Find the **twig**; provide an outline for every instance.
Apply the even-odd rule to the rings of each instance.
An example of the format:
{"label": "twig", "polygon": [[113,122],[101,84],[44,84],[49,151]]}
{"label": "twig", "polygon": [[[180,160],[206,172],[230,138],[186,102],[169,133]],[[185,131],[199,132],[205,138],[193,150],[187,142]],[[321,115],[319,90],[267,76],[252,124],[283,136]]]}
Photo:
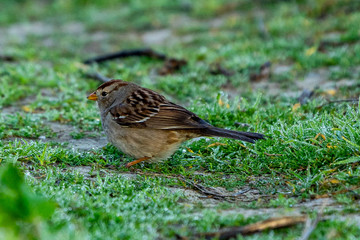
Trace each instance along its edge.
{"label": "twig", "polygon": [[47,174],[45,174],[38,176],[34,176],[35,179],[41,179],[47,176],[45,175]]}
{"label": "twig", "polygon": [[106,61],[120,58],[124,58],[134,56],[145,56],[157,59],[163,60],[167,59],[166,55],[156,52],[151,49],[147,48],[143,49],[124,50],[113,53],[103,55],[88,59],[82,62],[85,64],[98,63]]}
{"label": "twig", "polygon": [[306,220],[306,216],[285,216],[287,217],[272,218],[252,224],[247,225],[243,227],[234,227],[220,230],[216,232],[202,233],[196,234],[188,238],[186,237],[178,237],[181,239],[200,239],[198,238],[211,239],[216,238],[222,240],[233,238],[236,238],[237,235],[241,235],[244,236],[249,235],[266,230],[271,229],[276,229],[280,228],[289,227],[300,223],[304,223]]}
{"label": "twig", "polygon": [[189,181],[182,177],[178,178],[183,181],[187,184],[191,186],[199,191],[203,194],[217,198],[223,199],[227,197],[230,197],[230,195],[223,195],[218,193],[212,192],[214,191],[209,191],[203,186],[199,184],[192,182]]}
{"label": "twig", "polygon": [[15,57],[8,55],[0,55],[0,61],[9,62],[14,62],[16,60]]}
{"label": "twig", "polygon": [[[184,182],[188,185],[194,188],[200,192],[208,197],[215,197],[213,198],[224,200],[224,199],[229,200],[229,198],[236,198],[241,195],[251,190],[251,188],[248,188],[244,190],[242,190],[236,193],[228,195],[224,195],[219,193],[213,192],[215,191],[210,191],[205,187],[201,185],[190,181],[184,178],[184,176],[175,176],[159,174],[137,173],[139,175],[149,176],[156,177],[163,177],[172,179],[176,179]],[[255,200],[257,199],[253,199],[251,201]]]}
{"label": "twig", "polygon": [[316,217],[312,222],[310,218],[307,218],[305,225],[305,227],[302,236],[298,239],[301,240],[308,240],[311,234],[315,229],[318,223],[322,218],[324,209],[327,204],[327,200],[323,201],[323,202],[319,211]]}
{"label": "twig", "polygon": [[105,76],[104,76],[97,72],[93,73],[85,73],[86,76],[93,79],[98,80],[102,82],[106,82],[110,80],[110,78],[108,78]]}
{"label": "twig", "polygon": [[351,102],[357,102],[360,100],[358,99],[344,99],[342,100],[331,100],[333,101],[328,100],[327,103],[325,103],[317,107],[317,109],[319,109],[327,105],[335,103]]}
{"label": "twig", "polygon": [[333,196],[335,196],[339,194],[342,194],[350,192],[354,192],[354,190],[356,190],[360,188],[359,186],[354,186],[356,187],[352,187],[348,189],[344,189],[334,192],[321,195],[310,195],[311,199],[312,199],[329,198]]}
{"label": "twig", "polygon": [[[201,185],[187,180],[183,177],[178,178],[183,181],[187,184],[191,186],[200,192],[208,197],[212,197],[216,199],[230,201],[228,200],[236,198],[245,193],[251,190],[251,188],[248,188],[244,190],[242,190],[234,194],[226,195],[222,194],[212,191],[210,191],[205,187]],[[251,200],[252,201],[255,199]]]}
{"label": "twig", "polygon": [[251,188],[246,188],[248,189],[242,190],[232,195],[233,196],[238,196],[243,194],[251,190]]}
{"label": "twig", "polygon": [[[84,61],[82,62],[85,64],[99,63],[110,60],[121,58],[125,58],[135,56],[144,56],[149,57],[155,59],[163,60],[164,61],[164,65],[157,71],[161,75],[166,75],[171,74],[178,70],[182,67],[186,65],[187,65],[187,61],[183,59],[180,59],[169,57],[164,54],[160,53],[148,48],[144,48],[146,49],[141,49],[125,50],[109,54],[102,55],[97,57],[91,58]],[[100,78],[95,78],[98,79]]]}
{"label": "twig", "polygon": [[315,229],[319,221],[319,217],[317,216],[312,222],[311,218],[307,218],[307,219],[305,223],[305,227],[302,236],[297,240],[308,240],[311,234]]}

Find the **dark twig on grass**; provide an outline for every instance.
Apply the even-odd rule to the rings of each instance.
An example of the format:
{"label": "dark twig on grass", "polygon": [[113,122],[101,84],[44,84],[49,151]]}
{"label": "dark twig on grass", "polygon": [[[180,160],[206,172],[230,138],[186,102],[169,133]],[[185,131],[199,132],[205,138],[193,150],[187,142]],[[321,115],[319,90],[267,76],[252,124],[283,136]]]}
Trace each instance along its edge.
{"label": "dark twig on grass", "polygon": [[226,195],[215,192],[213,190],[209,190],[209,189],[201,185],[187,180],[183,177],[180,177],[179,179],[192,187],[208,197],[221,200],[229,200],[237,197],[251,190],[251,188],[248,188],[244,190],[238,192],[234,194]]}
{"label": "dark twig on grass", "polygon": [[222,229],[216,232],[202,233],[196,234],[190,237],[178,237],[181,239],[197,239],[201,238],[206,239],[211,239],[215,238],[223,240],[227,239],[236,238],[237,235],[242,235],[244,236],[249,235],[266,230],[273,229],[288,227],[301,223],[304,223],[306,220],[306,216],[285,216],[287,217],[270,218],[270,219],[241,227],[234,227],[230,228]]}
{"label": "dark twig on grass", "polygon": [[[173,176],[164,174],[148,173],[136,172],[137,175],[149,176],[154,177],[162,177],[170,179],[176,179],[183,182],[192,187],[192,188],[205,195],[204,197],[207,198],[212,198],[220,200],[225,200],[229,201],[232,199],[239,198],[239,196],[251,190],[251,188],[249,188],[236,192],[237,193],[227,195],[221,194],[203,186],[197,183],[195,183],[186,179],[185,178],[185,177],[181,175],[179,176]],[[241,200],[245,202],[249,202],[259,199],[257,198],[253,198],[255,199],[245,200]],[[258,196],[261,197],[267,197],[265,196]]]}
{"label": "dark twig on grass", "polygon": [[171,74],[178,70],[187,64],[187,61],[183,59],[180,59],[169,57],[164,54],[160,53],[148,48],[143,49],[123,50],[121,51],[109,54],[102,55],[97,57],[91,58],[84,61],[82,62],[85,64],[100,63],[106,61],[115,59],[131,57],[136,56],[136,57],[143,56],[155,59],[164,60],[164,65],[157,71],[161,75],[166,75]]}
{"label": "dark twig on grass", "polygon": [[244,190],[242,190],[232,195],[234,197],[238,196],[250,191],[251,189],[252,188],[248,188]]}
{"label": "dark twig on grass", "polygon": [[156,52],[151,49],[147,48],[143,49],[124,50],[113,53],[103,55],[88,59],[82,62],[85,64],[98,63],[99,63],[110,60],[121,58],[125,58],[135,56],[144,56],[157,59],[163,60],[167,59],[167,56],[163,54]]}
{"label": "dark twig on grass", "polygon": [[331,104],[338,103],[351,102],[355,102],[353,103],[359,102],[359,99],[345,99],[341,100],[328,100],[327,103],[325,103],[321,105],[318,106],[317,109],[320,109],[325,106]]}
{"label": "dark twig on grass", "polygon": [[184,182],[188,185],[189,185],[197,190],[203,194],[210,197],[218,199],[222,199],[222,200],[226,198],[227,197],[231,197],[228,195],[224,195],[217,193],[213,191],[208,190],[207,188],[199,184],[189,181],[182,177],[180,177],[180,180]]}
{"label": "dark twig on grass", "polygon": [[15,57],[8,55],[0,55],[0,61],[9,62],[14,62],[16,60]]}

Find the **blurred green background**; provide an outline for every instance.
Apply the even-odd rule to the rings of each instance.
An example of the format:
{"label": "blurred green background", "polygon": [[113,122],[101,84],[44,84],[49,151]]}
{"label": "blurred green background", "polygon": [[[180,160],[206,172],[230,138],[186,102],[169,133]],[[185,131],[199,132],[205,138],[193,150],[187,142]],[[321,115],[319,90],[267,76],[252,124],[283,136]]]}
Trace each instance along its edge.
{"label": "blurred green background", "polygon": [[[186,0],[121,1],[79,0],[0,0],[0,159],[2,171],[0,177],[0,239],[170,239],[177,235],[190,236],[195,232],[213,231],[222,227],[241,226],[271,217],[264,208],[287,213],[301,209],[301,213],[312,213],[319,205],[304,206],[304,202],[327,196],[337,208],[328,208],[324,214],[330,218],[320,223],[311,236],[312,239],[360,239],[359,226],[353,220],[359,218],[360,132],[358,102],[360,90],[360,1],[354,0],[251,1],[209,0],[194,1]],[[86,95],[101,83],[86,74],[95,72],[113,78],[119,78],[137,83],[161,93],[172,101],[183,105],[214,125],[242,131],[258,131],[271,137],[254,145],[226,139],[202,139],[184,144],[171,159],[159,164],[140,165],[135,173],[123,167],[130,159],[106,143],[95,104],[86,100]],[[158,71],[163,65],[162,61],[144,57],[135,57],[105,62],[100,64],[84,65],[83,60],[106,53],[148,47],[168,56],[187,60],[187,65],[171,74],[161,76]],[[233,202],[205,199],[178,177],[182,177],[226,194],[248,187],[252,188],[251,194]],[[304,226],[299,225],[292,228],[276,231],[265,231],[249,239],[295,239],[301,235]],[[312,93],[312,97],[305,97],[303,103],[298,98],[305,90]],[[261,68],[270,62],[269,74],[263,74]],[[250,209],[259,209],[251,215],[238,214]],[[345,103],[327,103],[342,99],[352,100]],[[346,221],[339,221],[344,214]]]}

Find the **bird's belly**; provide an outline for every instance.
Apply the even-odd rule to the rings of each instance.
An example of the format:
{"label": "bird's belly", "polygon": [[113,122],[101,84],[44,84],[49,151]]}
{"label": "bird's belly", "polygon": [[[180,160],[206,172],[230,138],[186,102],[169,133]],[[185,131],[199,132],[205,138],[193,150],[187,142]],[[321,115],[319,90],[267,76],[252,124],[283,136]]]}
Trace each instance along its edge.
{"label": "bird's belly", "polygon": [[[123,127],[115,123],[117,126],[112,127],[110,128],[104,129],[109,140],[113,145],[126,154],[138,159],[144,157],[148,157],[152,158],[148,161],[158,161],[166,159],[171,156],[185,139],[182,139],[181,134],[175,131],[167,130],[147,129],[143,129]],[[111,131],[110,129],[116,129]]]}

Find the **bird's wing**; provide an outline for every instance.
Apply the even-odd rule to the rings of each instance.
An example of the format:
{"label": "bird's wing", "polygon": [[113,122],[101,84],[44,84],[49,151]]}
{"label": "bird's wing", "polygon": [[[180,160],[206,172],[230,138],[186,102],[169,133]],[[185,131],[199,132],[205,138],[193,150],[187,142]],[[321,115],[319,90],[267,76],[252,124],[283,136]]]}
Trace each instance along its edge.
{"label": "bird's wing", "polygon": [[138,89],[131,94],[127,99],[120,104],[113,106],[109,111],[114,121],[120,125],[130,127],[144,128],[161,129],[196,129],[209,127],[210,125],[193,113],[182,107],[168,101],[161,95],[148,89]]}

